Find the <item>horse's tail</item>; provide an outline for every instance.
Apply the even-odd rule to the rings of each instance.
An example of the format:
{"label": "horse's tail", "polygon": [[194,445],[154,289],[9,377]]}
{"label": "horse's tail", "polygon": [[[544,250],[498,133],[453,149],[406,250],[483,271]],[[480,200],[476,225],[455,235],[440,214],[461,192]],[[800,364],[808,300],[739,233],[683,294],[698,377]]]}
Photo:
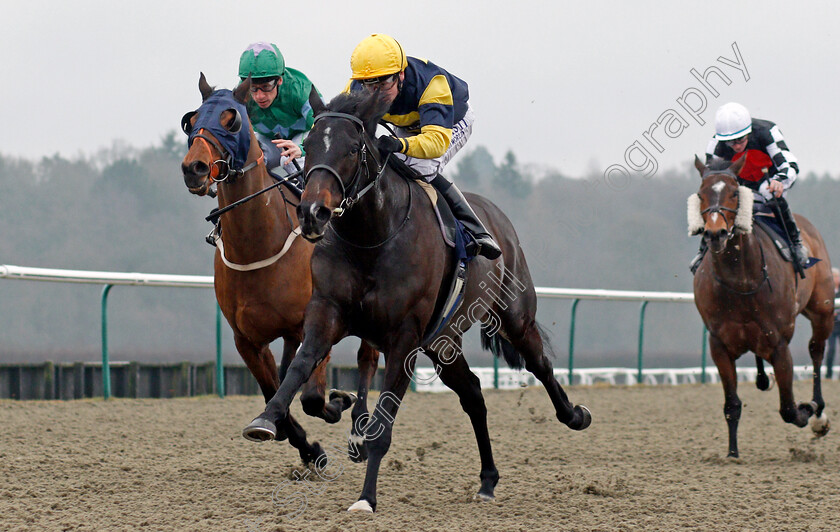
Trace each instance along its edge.
{"label": "horse's tail", "polygon": [[515,369],[522,369],[524,366],[524,359],[509,341],[501,336],[498,331],[491,334],[491,329],[486,325],[482,325],[480,333],[481,339],[481,345],[484,350],[488,350],[497,358],[503,357],[510,368]]}
{"label": "horse's tail", "polygon": [[[498,331],[492,334],[488,326],[482,325],[480,332],[481,340],[481,345],[484,350],[489,350],[496,358],[503,357],[510,368],[515,369],[524,369],[524,360],[522,356],[509,341],[501,336]],[[556,356],[547,331],[540,323],[536,322],[534,324],[539,334],[543,347],[544,354],[554,359]]]}

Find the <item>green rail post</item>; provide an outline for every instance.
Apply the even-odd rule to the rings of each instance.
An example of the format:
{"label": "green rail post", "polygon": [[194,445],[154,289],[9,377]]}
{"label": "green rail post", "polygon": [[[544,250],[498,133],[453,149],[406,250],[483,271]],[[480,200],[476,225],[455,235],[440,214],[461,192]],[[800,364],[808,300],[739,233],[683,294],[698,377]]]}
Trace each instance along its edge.
{"label": "green rail post", "polygon": [[497,356],[493,356],[493,368],[494,372],[493,383],[494,389],[498,389],[499,385],[499,361]]}
{"label": "green rail post", "polygon": [[701,362],[701,383],[706,384],[706,375],[707,353],[707,335],[708,331],[704,323],[702,337]]}
{"label": "green rail post", "polygon": [[576,319],[576,308],[581,299],[574,299],[571,310],[569,344],[568,375],[569,385],[573,385],[574,350],[575,321]]}
{"label": "green rail post", "polygon": [[102,349],[102,365],[103,391],[104,399],[109,399],[111,394],[111,388],[109,362],[107,327],[107,299],[109,292],[114,285],[106,284],[103,289],[101,297],[101,327]]}
{"label": "green rail post", "polygon": [[638,349],[637,364],[638,368],[637,379],[637,383],[640,384],[643,382],[643,375],[642,371],[643,367],[643,347],[644,325],[645,312],[648,301],[643,301],[640,310],[640,320],[638,342]]}
{"label": "green rail post", "polygon": [[224,370],[222,352],[222,314],[219,305],[216,303],[216,381],[217,393],[220,398],[225,398],[225,387]]}

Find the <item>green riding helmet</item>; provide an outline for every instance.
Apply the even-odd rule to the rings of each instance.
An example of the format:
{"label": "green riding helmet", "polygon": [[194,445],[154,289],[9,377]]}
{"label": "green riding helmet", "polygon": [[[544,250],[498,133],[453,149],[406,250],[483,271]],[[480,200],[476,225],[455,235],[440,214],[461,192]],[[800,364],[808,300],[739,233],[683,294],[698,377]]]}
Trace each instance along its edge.
{"label": "green riding helmet", "polygon": [[282,77],[285,67],[284,59],[278,48],[275,44],[264,42],[258,42],[250,45],[247,48],[241,55],[239,65],[239,76],[243,81],[250,75],[255,79],[277,77]]}

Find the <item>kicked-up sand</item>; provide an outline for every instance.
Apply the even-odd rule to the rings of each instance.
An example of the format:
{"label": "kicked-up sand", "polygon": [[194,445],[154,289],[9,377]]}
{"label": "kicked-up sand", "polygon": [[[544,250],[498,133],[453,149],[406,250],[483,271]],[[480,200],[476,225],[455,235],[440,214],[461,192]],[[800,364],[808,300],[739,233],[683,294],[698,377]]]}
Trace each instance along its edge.
{"label": "kicked-up sand", "polygon": [[[587,431],[573,432],[556,420],[547,395],[540,386],[510,391],[484,391],[494,454],[500,477],[494,502],[477,502],[479,458],[471,426],[455,395],[408,393],[400,406],[391,447],[380,473],[376,514],[347,513],[361,492],[365,466],[346,459],[346,438],[350,425],[349,413],[335,426],[302,414],[297,400],[292,409],[312,438],[324,444],[331,460],[323,478],[302,466],[297,452],[286,442],[251,443],[240,436],[241,429],[263,409],[261,397],[0,402],[0,530],[411,531],[654,530],[840,530],[840,432],[815,440],[810,429],[785,424],[778,413],[778,389],[760,393],[752,383],[739,383],[739,394],[744,404],[739,433],[740,459],[727,459],[727,434],[721,385],[566,387],[572,401],[589,407],[594,419]],[[840,382],[823,382],[828,414],[839,430]],[[796,400],[810,400],[810,382],[795,383]]]}

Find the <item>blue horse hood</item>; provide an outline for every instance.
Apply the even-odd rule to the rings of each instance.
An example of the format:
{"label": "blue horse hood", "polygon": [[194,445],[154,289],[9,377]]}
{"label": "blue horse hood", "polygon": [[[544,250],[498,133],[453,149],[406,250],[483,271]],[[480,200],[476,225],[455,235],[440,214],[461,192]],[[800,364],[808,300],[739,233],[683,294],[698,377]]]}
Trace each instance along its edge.
{"label": "blue horse hood", "polygon": [[[234,98],[232,91],[225,89],[214,91],[202,104],[197,113],[197,118],[189,137],[189,144],[191,145],[195,137],[202,129],[211,133],[218,140],[220,144],[233,158],[232,167],[241,168],[245,165],[250,147],[250,132],[248,126],[248,117],[246,107]],[[228,110],[232,110],[239,114],[241,125],[237,131],[229,131],[222,126],[219,115]]]}

